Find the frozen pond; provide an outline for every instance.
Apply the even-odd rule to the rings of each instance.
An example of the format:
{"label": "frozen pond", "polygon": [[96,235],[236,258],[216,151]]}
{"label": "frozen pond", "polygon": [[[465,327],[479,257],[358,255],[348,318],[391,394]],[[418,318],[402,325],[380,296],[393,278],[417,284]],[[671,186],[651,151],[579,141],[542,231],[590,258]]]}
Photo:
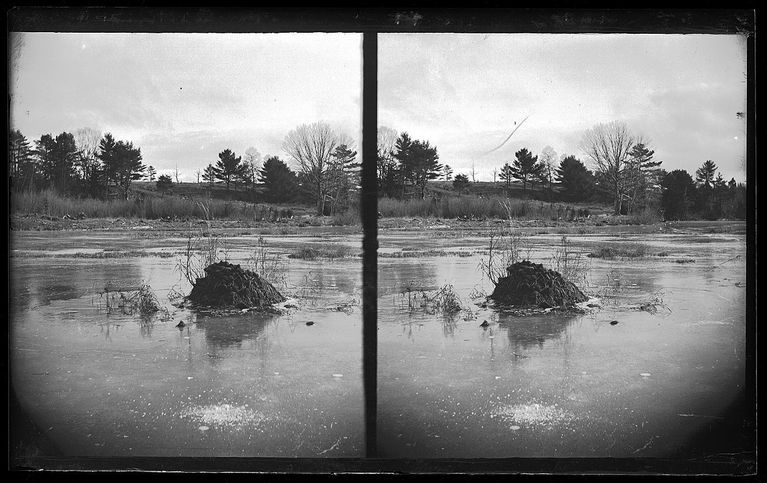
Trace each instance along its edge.
{"label": "frozen pond", "polygon": [[[572,248],[589,267],[581,288],[602,306],[581,314],[518,317],[481,303],[493,287],[477,267],[487,254],[487,237],[478,233],[381,232],[378,284],[378,450],[381,457],[411,458],[580,457],[684,457],[742,395],[745,382],[746,247],[744,235],[677,233],[568,235]],[[335,244],[357,254],[361,245],[359,235],[264,235],[268,253],[279,258],[288,274],[280,288],[298,307],[283,315],[246,313],[227,317],[210,317],[170,306],[169,293],[191,288],[175,266],[188,240],[126,232],[12,233],[10,358],[12,391],[34,424],[63,456],[199,456],[364,457],[361,306],[361,260],[354,256],[333,260],[291,260],[287,255],[302,247]],[[98,294],[106,285],[135,286],[146,282],[171,314],[170,318],[106,314]],[[408,306],[407,293],[435,290],[450,284],[466,309],[452,318]],[[562,236],[535,232],[528,238],[530,258],[548,267]],[[646,255],[638,258],[599,259],[582,257],[603,243],[645,245]],[[229,237],[224,248],[228,260],[245,264],[259,243],[258,235]],[[654,310],[638,309],[652,301]]]}
{"label": "frozen pond", "polygon": [[[379,260],[378,436],[380,456],[404,458],[453,457],[679,457],[700,441],[696,440],[742,393],[745,378],[746,236],[733,234],[575,235],[568,236],[575,251],[584,255],[601,243],[643,243],[648,249],[645,257],[617,259],[582,258],[589,266],[584,292],[612,296],[601,299],[602,308],[580,315],[551,315],[519,317],[477,304],[493,289],[478,268],[487,241],[481,237],[435,237],[431,232],[408,236],[379,234],[382,256]],[[453,317],[411,308],[406,291],[436,290],[450,283],[464,306],[471,308]],[[541,234],[529,238],[531,260],[551,268],[551,256],[561,236]],[[405,256],[415,248],[435,252],[442,256]],[[659,303],[655,310],[637,310],[648,301]],[[487,319],[489,327],[479,327]]]}
{"label": "frozen pond", "polygon": [[[229,317],[207,317],[173,307],[167,299],[171,289],[187,293],[190,288],[177,269],[178,253],[186,247],[186,239],[145,239],[129,233],[13,233],[11,243],[11,308],[10,355],[12,387],[23,409],[63,456],[278,456],[317,457],[362,456],[364,452],[362,379],[361,374],[361,269],[358,257],[327,261],[308,261],[286,258],[296,245],[327,242],[326,238],[265,237],[269,252],[278,256],[288,269],[283,291],[299,306],[283,316],[250,313]],[[147,282],[161,303],[172,312],[169,320],[105,313],[99,294],[107,284],[132,287]],[[232,263],[245,263],[259,237],[240,237],[227,240],[226,253]],[[359,247],[359,237],[347,237],[336,241]]]}

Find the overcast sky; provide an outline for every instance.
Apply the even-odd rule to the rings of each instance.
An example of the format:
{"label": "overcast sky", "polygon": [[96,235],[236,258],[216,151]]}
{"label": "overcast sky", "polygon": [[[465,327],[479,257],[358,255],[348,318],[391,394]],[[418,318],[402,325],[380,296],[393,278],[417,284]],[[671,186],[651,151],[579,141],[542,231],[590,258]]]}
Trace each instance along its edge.
{"label": "overcast sky", "polygon": [[[548,144],[560,155],[573,154],[585,160],[578,146],[584,131],[597,123],[621,120],[647,139],[666,170],[684,168],[692,174],[707,158],[716,162],[726,179],[744,180],[745,121],[735,115],[746,110],[745,43],[736,36],[692,35],[492,34],[380,34],[379,39],[379,123],[437,146],[441,162],[449,164],[459,173],[469,174],[473,161],[477,179],[487,180],[523,146],[537,154]],[[353,138],[360,149],[361,34],[33,34],[17,34],[11,45],[11,125],[31,139],[89,126],[140,146],[146,163],[167,174],[178,166],[184,180],[196,180],[195,171],[217,160],[218,153],[228,147],[241,155],[249,147],[287,159],[280,147],[287,132],[301,124],[323,120]],[[527,115],[527,120],[500,150],[483,154],[499,145]]]}
{"label": "overcast sky", "polygon": [[[457,173],[470,174],[473,160],[477,179],[492,180],[493,170],[514,159],[514,153],[524,146],[537,155],[548,144],[559,154],[573,154],[586,161],[578,146],[584,131],[596,124],[617,120],[625,121],[634,132],[645,137],[666,170],[685,169],[692,174],[708,158],[715,162],[725,178],[745,181],[745,119],[738,119],[736,112],[746,112],[746,45],[738,36],[686,35],[498,34],[387,34],[379,36],[379,124],[409,133],[414,139],[424,139],[437,146],[441,162],[451,165]],[[500,150],[483,155],[498,146],[526,116],[530,117]]]}
{"label": "overcast sky", "polygon": [[195,171],[215,162],[220,152],[228,148],[241,155],[252,145],[262,154],[275,154],[287,160],[281,148],[284,135],[301,124],[324,121],[355,140],[359,149],[361,134],[361,34],[134,34],[128,33],[110,34],[32,33],[18,35],[12,40],[11,67],[11,125],[32,141],[47,133],[55,135],[87,127],[111,133],[118,139],[129,140],[141,148],[145,164],[154,166],[160,174],[174,171],[177,164],[183,180],[196,181]]}

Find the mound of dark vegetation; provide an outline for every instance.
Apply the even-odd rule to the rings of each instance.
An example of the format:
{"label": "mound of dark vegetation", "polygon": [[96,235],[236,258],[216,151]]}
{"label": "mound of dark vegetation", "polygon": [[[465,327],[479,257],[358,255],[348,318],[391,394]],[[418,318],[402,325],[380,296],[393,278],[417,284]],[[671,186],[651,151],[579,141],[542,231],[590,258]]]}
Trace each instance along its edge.
{"label": "mound of dark vegetation", "polygon": [[209,265],[204,269],[206,276],[197,279],[188,299],[196,305],[226,309],[266,308],[274,304],[286,300],[284,296],[278,292],[275,287],[256,273],[224,261]]}
{"label": "mound of dark vegetation", "polygon": [[544,268],[542,264],[536,264],[529,261],[522,261],[507,267],[507,275],[500,278],[490,298],[502,304],[526,308],[544,308],[563,307],[568,308],[588,299],[573,283],[566,280],[558,272]]}

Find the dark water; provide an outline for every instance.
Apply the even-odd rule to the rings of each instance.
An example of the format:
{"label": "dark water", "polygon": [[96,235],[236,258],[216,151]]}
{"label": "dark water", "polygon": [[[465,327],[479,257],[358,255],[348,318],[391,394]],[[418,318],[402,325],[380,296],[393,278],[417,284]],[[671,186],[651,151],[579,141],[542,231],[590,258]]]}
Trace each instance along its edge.
{"label": "dark water", "polygon": [[[685,451],[699,434],[726,409],[743,389],[745,356],[745,238],[733,235],[640,235],[619,237],[570,236],[576,250],[583,254],[605,240],[646,243],[649,255],[640,259],[590,260],[585,292],[613,296],[601,298],[602,308],[579,316],[550,315],[518,317],[474,305],[472,296],[493,291],[477,267],[482,256],[379,259],[379,449],[385,457],[508,457],[555,456],[578,457],[671,457]],[[449,283],[474,314],[463,312],[452,318],[410,309],[404,290],[433,290]],[[471,252],[485,243],[477,238],[442,239],[426,234],[422,238],[379,237],[383,250],[392,252],[417,246]],[[558,237],[540,235],[532,238],[532,261],[548,264]],[[651,299],[661,303],[653,313],[636,308]],[[695,263],[679,264],[676,259],[695,258]],[[486,329],[479,326],[484,319],[491,324]]]}
{"label": "dark water", "polygon": [[[364,453],[361,365],[360,266],[358,258],[310,262],[285,258],[292,247],[308,240],[268,238],[269,247],[289,268],[284,290],[299,308],[286,315],[245,314],[229,317],[204,317],[169,305],[169,290],[189,291],[176,268],[177,257],[164,258],[156,256],[98,259],[74,258],[66,255],[112,250],[179,251],[186,240],[141,240],[122,234],[15,234],[12,240],[10,361],[12,387],[25,411],[61,454],[71,456],[286,456],[319,457],[360,456]],[[171,310],[170,320],[106,313],[98,294],[107,283],[131,287],[148,282],[161,304]],[[257,239],[244,237],[231,239],[226,252],[231,261],[244,263]],[[359,240],[347,239],[344,243],[359,246]],[[182,320],[186,327],[175,327]]]}

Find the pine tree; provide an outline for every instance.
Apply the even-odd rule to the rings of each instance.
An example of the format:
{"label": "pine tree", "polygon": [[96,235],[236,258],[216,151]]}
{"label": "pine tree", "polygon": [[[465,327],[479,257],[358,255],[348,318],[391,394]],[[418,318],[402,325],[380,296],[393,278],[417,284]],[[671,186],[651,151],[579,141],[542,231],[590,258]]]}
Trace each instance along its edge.
{"label": "pine tree", "polygon": [[667,174],[662,182],[662,197],[661,202],[664,212],[664,218],[667,220],[684,220],[688,218],[689,214],[689,209],[693,200],[695,189],[695,185],[690,175],[684,170],[674,170]]}
{"label": "pine tree", "polygon": [[454,190],[460,192],[467,188],[469,184],[469,180],[467,176],[462,174],[455,175],[453,182],[453,186]]}
{"label": "pine tree", "polygon": [[405,197],[405,187],[408,182],[414,185],[414,178],[412,156],[412,151],[413,141],[407,132],[402,132],[395,143],[393,157],[397,160],[398,164],[397,168],[400,184],[400,196]]}
{"label": "pine tree", "polygon": [[710,188],[713,186],[714,176],[718,168],[714,162],[710,160],[706,160],[703,164],[696,172],[696,182],[700,185]]}
{"label": "pine tree", "polygon": [[20,187],[24,186],[28,189],[32,186],[36,172],[33,157],[33,151],[27,138],[22,134],[20,130],[15,130],[10,132],[9,141],[9,173],[14,183]]}
{"label": "pine tree", "polygon": [[229,148],[219,153],[219,159],[213,169],[214,169],[215,178],[225,182],[227,191],[229,190],[231,182],[240,178],[244,172],[244,167],[241,163],[241,157],[237,157]]}
{"label": "pine tree", "polygon": [[104,188],[107,198],[109,198],[110,192],[110,185],[116,182],[116,174],[118,170],[118,165],[116,154],[116,147],[117,143],[111,133],[106,133],[99,143],[99,152],[96,157],[102,161],[101,174],[101,178],[104,183]]}
{"label": "pine tree", "polygon": [[644,143],[640,142],[632,146],[622,174],[623,182],[623,189],[628,201],[628,212],[644,207],[656,199],[660,191],[660,170],[661,161],[653,161],[654,151],[649,149]]}
{"label": "pine tree", "polygon": [[274,202],[285,202],[292,201],[296,197],[298,190],[298,180],[296,174],[282,161],[276,156],[270,156],[264,163],[260,173],[260,180],[263,184],[266,191],[267,199]]}
{"label": "pine tree", "polygon": [[142,156],[140,148],[134,147],[133,142],[118,141],[115,147],[115,157],[117,161],[117,167],[116,178],[119,185],[122,189],[124,199],[127,199],[130,187],[132,181],[141,179],[144,175],[146,167],[142,162]]}
{"label": "pine tree", "polygon": [[450,166],[446,164],[443,168],[444,180],[449,182],[452,178],[453,170]]}
{"label": "pine tree", "polygon": [[164,194],[167,191],[173,186],[173,181],[169,175],[161,175],[156,182],[156,186],[157,190]]}
{"label": "pine tree", "polygon": [[543,166],[538,162],[538,158],[525,148],[523,148],[515,153],[516,158],[511,166],[512,172],[512,176],[517,179],[523,182],[523,191],[526,191],[527,182],[528,183],[540,178],[543,171]]}
{"label": "pine tree", "polygon": [[592,195],[594,187],[594,178],[592,174],[580,160],[571,155],[564,158],[557,169],[555,178],[562,187],[564,197],[570,201],[581,201],[586,200]]}
{"label": "pine tree", "polygon": [[337,146],[331,157],[328,169],[328,182],[327,191],[332,198],[331,213],[336,212],[339,207],[348,205],[350,193],[359,183],[359,169],[361,165],[357,160],[357,152],[352,149],[346,144],[342,144]]}
{"label": "pine tree", "polygon": [[500,179],[504,181],[507,188],[510,188],[513,177],[514,178],[513,174],[513,170],[509,163],[505,163],[501,170],[499,175]]}
{"label": "pine tree", "polygon": [[214,166],[210,163],[204,170],[202,176],[203,180],[207,182],[212,189],[216,178],[216,174]]}
{"label": "pine tree", "polygon": [[443,167],[438,161],[439,158],[436,147],[432,147],[428,141],[419,141],[414,142],[411,148],[411,154],[410,161],[412,166],[411,170],[413,177],[414,184],[420,188],[420,195],[422,199],[425,197],[426,186],[429,180],[437,179],[442,171]]}

